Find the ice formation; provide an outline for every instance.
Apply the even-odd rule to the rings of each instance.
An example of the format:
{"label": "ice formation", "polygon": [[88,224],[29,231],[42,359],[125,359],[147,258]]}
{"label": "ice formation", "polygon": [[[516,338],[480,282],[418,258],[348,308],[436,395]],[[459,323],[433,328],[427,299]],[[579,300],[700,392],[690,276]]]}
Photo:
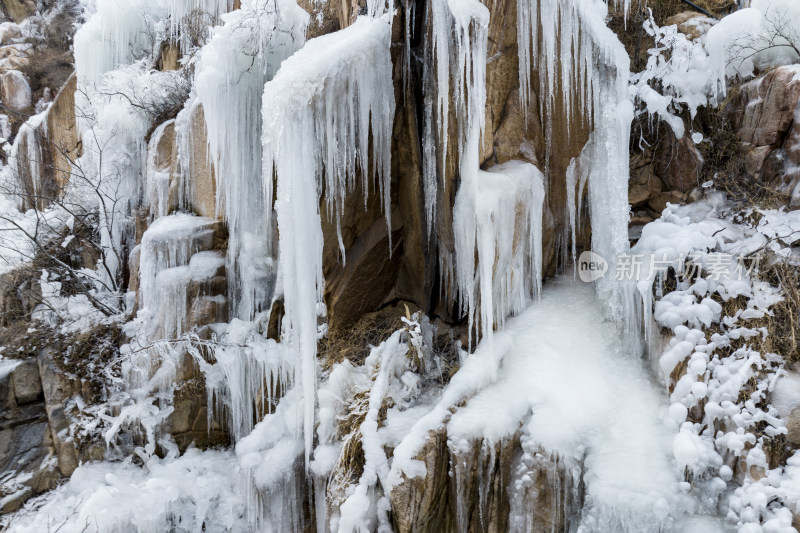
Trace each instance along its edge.
{"label": "ice formation", "polygon": [[[243,8],[222,17],[225,24],[216,28],[210,42],[202,50],[196,66],[195,90],[205,118],[209,150],[217,181],[217,214],[225,217],[230,235],[228,251],[229,269],[233,275],[229,289],[234,315],[249,321],[271,303],[275,274],[272,264],[271,198],[265,198],[261,169],[262,96],[265,83],[272,79],[281,63],[304,44],[308,15],[291,0],[278,2],[252,0],[244,2]],[[268,108],[276,105],[267,100],[264,105]]]}
{"label": "ice formation", "polygon": [[[669,28],[648,27],[658,42],[645,72],[629,81],[628,55],[606,24],[608,6],[599,0],[524,0],[517,5],[520,99],[525,113],[537,94],[546,142],[544,169],[516,160],[481,170],[480,147],[485,127],[488,9],[476,0],[434,0],[427,6],[423,61],[424,98],[422,183],[428,238],[436,240],[445,182],[457,181],[452,221],[454,249],[438,249],[442,285],[453,290],[479,340],[472,355],[455,347],[461,366],[444,386],[442,362],[431,348],[432,328],[421,315],[406,314],[402,325],[357,365],[346,359],[320,372],[316,345],[325,332],[322,209],[336,226],[341,263],[347,262],[340,220],[353,189],[380,196],[391,238],[391,148],[395,106],[391,49],[394,2],[368,0],[365,15],[341,30],[304,42],[310,16],[292,0],[244,0],[236,11],[232,0],[138,0],[122,3],[100,0],[74,41],[85,154],[80,161],[87,197],[98,203],[104,247],[120,251],[130,244],[130,214],[146,206],[149,226],[133,251],[139,262],[138,317],[127,325],[121,382],[104,415],[104,438],[113,450],[126,430],[136,435],[141,469],[130,460],[84,465],[35,512],[21,512],[12,531],[83,530],[92,518],[97,531],[222,530],[302,531],[314,522],[320,531],[391,531],[392,491],[428,473],[420,454],[433,434],[445,434],[456,527],[470,529],[468,476],[477,476],[480,526],[499,444],[517,437],[520,444],[509,485],[509,527],[517,532],[535,529],[535,476],[545,472],[558,516],[578,531],[716,531],[718,506],[743,529],[757,522],[790,528],[790,509],[800,493],[800,465],[796,456],[782,469],[769,470],[764,449],[767,437],[786,433],[778,409],[765,402],[770,386],[761,371],[777,372],[781,358],[746,345],[728,354],[714,351],[763,334],[746,322],[764,317],[778,298],[774,289],[726,269],[721,282],[701,278],[660,295],[662,276],[648,269],[636,285],[606,276],[590,288],[559,279],[542,291],[542,233],[550,174],[551,134],[560,104],[572,127],[590,124],[594,132],[566,171],[568,228],[574,257],[584,192],[588,190],[593,250],[614,266],[628,251],[628,145],[634,98],[682,134],[675,115],[682,105],[694,112],[732,73],[719,71],[720,43],[730,44],[739,26],[758,30],[755,19],[729,18],[710,31],[705,42],[691,43]],[[635,250],[679,271],[690,255],[707,273],[722,253],[746,253],[767,243],[778,253],[788,253],[784,230],[800,228],[796,216],[777,211],[762,212],[758,228],[747,233],[722,215],[713,198],[689,211],[669,206],[659,220],[645,227]],[[222,422],[234,447],[229,451],[179,451],[167,430],[179,375],[188,358],[204,378],[209,424]],[[210,161],[217,181],[215,213],[228,226],[227,259],[219,250],[220,220],[184,213],[193,203],[191,176],[194,123],[201,106]],[[187,37],[186,19],[201,8],[217,23],[205,44],[186,57],[195,75],[152,71],[147,63],[156,42],[175,39],[184,53],[197,44]],[[225,274],[230,294],[211,297],[233,320],[197,331],[187,327],[191,291]],[[42,118],[34,116],[11,155],[40,162],[32,132]],[[175,128],[178,164],[166,168],[158,159],[158,148],[168,128]],[[747,475],[737,491],[725,493],[735,465],[747,449],[746,467],[765,471],[760,479]],[[175,99],[184,106],[175,119],[157,124],[152,102]],[[272,304],[282,298],[285,311],[277,340],[266,337]],[[61,287],[44,272],[39,283],[44,297],[55,303]],[[651,370],[633,347],[641,326],[648,344]],[[746,296],[747,308],[727,317],[720,302]],[[406,3],[405,67],[411,68],[411,9]],[[687,368],[666,395],[649,370],[666,382],[683,363]],[[355,477],[348,467],[350,445],[364,456]],[[103,277],[115,280],[125,258],[115,257]],[[749,382],[757,383],[751,401],[738,401],[737,394]],[[12,223],[31,224],[24,213],[8,207]],[[479,454],[479,472],[467,468],[467,455]],[[55,229],[65,224],[63,213],[49,211]],[[766,17],[768,3],[754,0],[752,9]],[[693,417],[703,401],[704,419]]]}
{"label": "ice formation", "polygon": [[[359,179],[364,192],[369,190],[369,178],[375,175],[389,226],[390,141],[394,112],[394,96],[390,51],[391,25],[389,15],[378,18],[361,17],[347,29],[311,40],[297,53],[284,62],[276,76],[264,89],[263,119],[264,187],[269,206],[274,201],[279,235],[280,265],[286,314],[283,322],[282,341],[289,347],[299,365],[298,382],[304,398],[304,429],[307,463],[312,449],[316,386],[316,346],[318,335],[317,317],[323,309],[322,236],[319,202],[322,192],[329,212],[338,224],[346,193]],[[276,186],[273,192],[273,174]]]}
{"label": "ice formation", "polygon": [[212,251],[195,259],[199,250],[208,250],[212,248],[215,228],[219,223],[214,219],[179,213],[158,218],[143,235],[140,254],[140,307],[154,315],[154,326],[158,329],[153,338],[176,338],[184,332],[183,322],[187,315],[187,288],[190,280],[203,280],[211,278],[221,266]]}
{"label": "ice formation", "polygon": [[[441,186],[447,170],[448,152],[448,134],[451,122],[451,116],[455,117],[457,140],[455,157],[462,180],[474,179],[480,164],[479,148],[485,125],[484,109],[486,97],[485,72],[489,14],[487,8],[476,0],[432,1],[428,16],[432,31],[426,38],[426,59],[424,76],[426,85],[431,88],[425,96],[426,117],[424,135],[429,141],[423,145],[423,178],[427,227],[430,234],[436,222],[435,213]],[[452,257],[442,257],[440,261],[445,277],[452,277]]]}
{"label": "ice formation", "polygon": [[456,244],[456,284],[469,316],[469,326],[471,331],[476,309],[480,302],[480,337],[491,342],[494,325],[501,326],[507,316],[521,312],[541,289],[542,265],[542,221],[545,190],[543,174],[532,164],[519,161],[512,161],[477,173],[474,177],[463,178],[455,200],[453,225]]}

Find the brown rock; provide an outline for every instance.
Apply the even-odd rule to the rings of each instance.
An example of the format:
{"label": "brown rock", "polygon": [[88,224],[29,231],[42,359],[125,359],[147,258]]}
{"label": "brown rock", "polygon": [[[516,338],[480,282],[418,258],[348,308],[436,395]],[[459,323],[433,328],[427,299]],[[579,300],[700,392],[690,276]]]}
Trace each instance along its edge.
{"label": "brown rock", "polygon": [[795,165],[800,165],[800,123],[795,120],[792,125],[783,146],[788,160]]}
{"label": "brown rock", "polygon": [[190,309],[187,324],[187,328],[191,329],[192,327],[227,321],[227,298],[223,295],[201,295],[193,300]]}
{"label": "brown rock", "polygon": [[696,40],[703,36],[716,22],[709,17],[695,11],[686,11],[669,17],[664,23],[663,26],[677,25],[678,31],[688,36],[690,40]]}
{"label": "brown rock", "polygon": [[416,458],[425,463],[427,473],[424,477],[407,479],[393,488],[389,496],[393,513],[394,526],[399,533],[453,531],[457,529],[453,509],[448,507],[449,452],[447,446],[447,438],[443,431],[430,434],[423,448]]}
{"label": "brown rock", "polygon": [[[26,209],[35,206],[42,209],[57,199],[72,175],[73,163],[81,154],[82,146],[76,123],[74,95],[77,87],[77,80],[74,73],[59,92],[47,112],[45,123],[35,129],[24,125],[18,132],[17,141],[20,153],[36,153],[39,159],[33,162],[27,158],[18,158],[16,162],[16,175],[21,187],[21,208]],[[38,150],[28,149],[31,144],[38,144]],[[9,73],[5,73],[0,77],[3,81]]]}
{"label": "brown rock", "polygon": [[38,357],[39,372],[45,404],[46,411],[54,446],[58,460],[59,471],[65,476],[70,476],[78,464],[78,454],[73,441],[64,439],[68,435],[69,423],[65,410],[66,401],[80,391],[80,383],[75,383],[59,371],[53,362],[53,355],[50,350],[46,349]]}
{"label": "brown rock", "polygon": [[660,215],[666,207],[667,203],[676,204],[682,203],[684,199],[684,195],[677,191],[666,191],[668,192],[663,192],[652,198],[648,202],[648,206]]}
{"label": "brown rock", "polygon": [[181,56],[180,51],[180,47],[178,43],[170,40],[162,43],[159,56],[157,63],[157,69],[163,71],[173,71],[181,69],[180,60]]}
{"label": "brown rock", "polygon": [[745,153],[744,158],[745,169],[748,174],[752,176],[759,176],[765,161],[772,151],[774,149],[770,146],[750,146]]}
{"label": "brown rock", "polygon": [[755,146],[775,146],[780,143],[792,124],[796,107],[800,96],[800,80],[794,80],[795,72],[792,68],[782,67],[769,72],[764,76],[742,86],[734,106],[737,120],[733,122],[740,125],[740,138],[743,143]]}
{"label": "brown rock", "polygon": [[661,180],[668,190],[687,192],[699,185],[699,179],[702,168],[703,160],[690,137],[686,134],[678,140],[670,129],[656,148],[654,155],[653,171]]}
{"label": "brown rock", "polygon": [[2,0],[2,5],[3,9],[15,22],[19,23],[36,12],[36,5],[34,0]]}
{"label": "brown rock", "polygon": [[147,173],[148,187],[150,195],[149,199],[151,210],[155,216],[164,216],[179,208],[179,198],[180,176],[177,170],[177,148],[175,124],[175,120],[169,120],[157,128],[150,140],[148,147],[148,160]]}
{"label": "brown rock", "polygon": [[216,180],[215,171],[208,150],[207,132],[202,105],[198,101],[191,109],[189,118],[190,122],[188,145],[190,146],[189,159],[186,167],[181,170],[189,176],[190,188],[190,200],[192,208],[199,216],[216,217]]}
{"label": "brown rock", "polygon": [[628,200],[631,205],[635,207],[645,204],[649,199],[655,197],[661,193],[663,185],[659,178],[654,173],[652,163],[642,156],[637,155],[631,158],[630,179],[628,193]]}
{"label": "brown rock", "polygon": [[786,420],[786,424],[788,432],[786,437],[789,442],[795,445],[800,445],[800,406],[799,406],[792,410]]}

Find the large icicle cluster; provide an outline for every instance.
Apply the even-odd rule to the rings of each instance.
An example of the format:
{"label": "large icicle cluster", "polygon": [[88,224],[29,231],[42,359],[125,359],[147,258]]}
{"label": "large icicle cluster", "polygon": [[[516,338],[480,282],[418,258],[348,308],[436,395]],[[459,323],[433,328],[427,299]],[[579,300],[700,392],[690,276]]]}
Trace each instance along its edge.
{"label": "large icicle cluster", "polygon": [[390,145],[394,111],[394,96],[390,51],[391,25],[389,15],[377,19],[362,17],[345,30],[310,40],[300,51],[284,62],[276,77],[266,85],[263,98],[264,185],[269,206],[273,202],[273,174],[278,187],[274,190],[280,249],[280,265],[286,313],[283,324],[282,341],[295,356],[300,371],[298,375],[304,401],[304,430],[307,460],[311,452],[315,406],[317,317],[323,309],[322,236],[319,201],[323,190],[329,211],[338,223],[346,192],[360,178],[364,192],[369,189],[367,180],[372,173],[377,175],[388,223],[389,212]]}
{"label": "large icicle cluster", "polygon": [[[468,181],[476,177],[479,167],[479,149],[485,124],[484,110],[486,99],[485,77],[489,14],[488,9],[476,0],[436,0],[431,3],[427,17],[432,30],[426,40],[426,60],[424,78],[428,91],[425,97],[425,115],[423,155],[423,180],[428,233],[434,228],[440,184],[444,182],[448,155],[448,132],[454,116],[458,138],[456,143],[461,179]],[[452,258],[443,256],[440,260],[443,272],[452,273]]]}
{"label": "large icicle cluster", "polygon": [[271,245],[273,229],[270,224],[271,200],[264,197],[261,173],[261,111],[264,86],[274,75],[281,63],[304,44],[308,15],[292,0],[274,1],[252,0],[244,2],[241,9],[223,16],[224,25],[215,29],[211,41],[201,51],[196,69],[195,89],[205,115],[208,143],[217,182],[217,215],[224,214],[230,235],[228,249],[230,279],[229,288],[233,315],[249,321],[271,303],[275,273],[271,266]]}
{"label": "large icicle cluster", "polygon": [[[188,37],[192,25],[195,31],[201,27],[217,20],[219,16],[232,8],[234,0],[128,0],[121,2],[114,0],[98,0],[89,4],[91,16],[75,35],[76,68],[79,78],[88,83],[99,81],[103,74],[134,61],[150,57],[165,39],[178,40],[184,53],[193,44]],[[193,17],[197,20],[186,20]]]}

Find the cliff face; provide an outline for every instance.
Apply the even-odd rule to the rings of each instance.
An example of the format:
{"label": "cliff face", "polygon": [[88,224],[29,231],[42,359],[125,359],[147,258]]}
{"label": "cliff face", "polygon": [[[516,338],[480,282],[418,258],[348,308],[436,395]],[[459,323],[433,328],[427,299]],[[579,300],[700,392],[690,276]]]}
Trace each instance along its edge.
{"label": "cliff face", "polygon": [[[597,280],[597,294],[556,280],[543,296],[542,281],[570,271],[579,252],[593,250],[612,262],[642,235],[638,252],[652,259],[661,249],[728,254],[735,242],[754,243],[786,256],[796,242],[769,228],[770,213],[750,227],[705,189],[731,171],[727,157],[744,169],[733,181],[776,191],[767,207],[797,207],[800,86],[794,66],[769,70],[693,120],[701,139],[646,125],[641,111],[630,135],[629,58],[606,24],[624,16],[590,0],[415,2],[389,8],[377,2],[143,1],[111,8],[108,0],[87,17],[75,40],[76,70],[52,96],[24,70],[24,55],[5,51],[0,97],[6,106],[39,113],[24,121],[8,121],[9,157],[2,178],[16,209],[4,219],[32,242],[3,258],[1,306],[0,419],[0,512],[8,514],[77,471],[136,456],[153,476],[215,475],[234,502],[212,493],[208,518],[192,514],[206,495],[182,485],[180,503],[153,501],[155,523],[267,530],[525,531],[681,528],[684,515],[716,514],[715,502],[780,466],[797,446],[797,402],[784,392],[779,423],[767,403],[766,383],[784,369],[771,352],[796,351],[784,329],[779,344],[750,344],[756,355],[735,392],[723,378],[742,356],[737,319],[755,332],[774,300],[768,284],[786,286],[786,277],[734,293],[723,283],[682,277],[683,258],[649,286]],[[700,43],[712,22],[683,14],[674,22],[693,40]],[[19,23],[45,8],[30,2],[3,2],[4,13]],[[0,50],[27,50],[17,24],[3,23]],[[119,464],[127,483],[149,494],[136,465],[130,459]],[[106,523],[108,531],[130,528],[137,518],[123,509]],[[662,425],[653,414],[661,411],[663,381],[672,406]],[[678,298],[693,312],[670,312]],[[71,484],[54,498],[74,498]],[[704,427],[717,428],[725,437],[706,436]],[[685,212],[668,205],[695,201]]]}

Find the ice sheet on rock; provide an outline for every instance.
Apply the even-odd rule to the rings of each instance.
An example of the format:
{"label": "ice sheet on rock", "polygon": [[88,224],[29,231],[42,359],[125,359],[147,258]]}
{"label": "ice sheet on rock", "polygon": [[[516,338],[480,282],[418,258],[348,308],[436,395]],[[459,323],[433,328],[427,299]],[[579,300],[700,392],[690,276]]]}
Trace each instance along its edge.
{"label": "ice sheet on rock", "polygon": [[210,249],[213,245],[214,229],[218,222],[214,219],[182,213],[157,218],[142,237],[139,273],[140,279],[140,307],[149,311],[155,319],[153,324],[156,337],[173,338],[183,333],[184,325],[187,315],[187,289],[190,281],[206,279],[213,276],[220,265],[216,261],[214,270],[210,272],[210,262],[216,260],[207,254],[194,261],[194,267],[190,261],[197,252]]}
{"label": "ice sheet on rock", "polygon": [[291,388],[295,362],[288,358],[285,346],[258,334],[256,324],[234,319],[225,328],[217,342],[205,342],[195,339],[188,343],[187,348],[205,376],[209,419],[214,416],[225,420],[224,426],[228,429],[235,444],[253,431],[254,423],[267,414],[273,413],[283,391]]}
{"label": "ice sheet on rock", "polygon": [[244,499],[247,510],[247,522],[254,531],[303,531],[305,513],[302,506],[308,487],[302,474],[304,470],[303,457],[304,442],[302,436],[297,430],[298,411],[302,411],[302,401],[299,389],[295,388],[288,391],[272,413],[266,415],[236,446],[236,454],[241,466],[246,494]]}
{"label": "ice sheet on rock", "polygon": [[20,126],[11,149],[7,172],[14,174],[16,183],[11,182],[2,184],[2,193],[8,196],[16,196],[19,209],[24,210],[32,208],[45,208],[49,200],[55,199],[54,191],[48,188],[49,183],[43,183],[43,168],[45,164],[42,157],[42,136],[47,136],[47,112],[42,112],[31,117]]}
{"label": "ice sheet on rock", "polygon": [[176,122],[173,120],[168,120],[158,126],[152,134],[147,149],[148,155],[145,170],[145,200],[149,202],[151,215],[157,218],[169,214],[171,189],[171,168],[159,160],[159,145],[162,141],[166,129]]}
{"label": "ice sheet on rock", "polygon": [[[269,206],[275,198],[285,310],[282,340],[289,346],[298,362],[298,382],[304,398],[304,428],[307,463],[311,452],[315,406],[316,370],[317,314],[322,305],[322,235],[319,205],[322,192],[330,214],[338,222],[347,193],[359,179],[364,191],[369,191],[369,177],[376,177],[389,227],[390,173],[390,146],[394,112],[394,94],[390,53],[391,19],[388,15],[377,19],[362,17],[346,29],[311,40],[298,52],[284,62],[275,78],[265,86],[263,98],[263,185]],[[273,192],[273,175],[278,186]]]}
{"label": "ice sheet on rock", "polygon": [[455,202],[453,226],[456,256],[456,282],[461,301],[469,315],[470,331],[474,322],[476,312],[479,307],[480,337],[490,342],[494,325],[501,326],[508,315],[520,313],[532,298],[540,293],[542,272],[542,220],[545,191],[543,174],[532,164],[520,161],[511,161],[462,178]]}
{"label": "ice sheet on rock", "polygon": [[[265,198],[262,174],[262,97],[265,83],[272,79],[281,63],[303,45],[309,15],[292,0],[269,1],[263,0],[244,1],[241,9],[223,16],[224,25],[215,28],[210,43],[200,51],[195,74],[195,90],[205,118],[209,151],[217,183],[217,216],[224,215],[229,229],[228,255],[230,276],[229,289],[233,315],[245,320],[251,320],[271,302],[275,273],[271,266],[272,249],[271,198]],[[191,157],[189,145],[183,144],[182,158]],[[267,101],[266,106],[281,105]],[[190,182],[191,178],[185,175],[184,180]]]}

